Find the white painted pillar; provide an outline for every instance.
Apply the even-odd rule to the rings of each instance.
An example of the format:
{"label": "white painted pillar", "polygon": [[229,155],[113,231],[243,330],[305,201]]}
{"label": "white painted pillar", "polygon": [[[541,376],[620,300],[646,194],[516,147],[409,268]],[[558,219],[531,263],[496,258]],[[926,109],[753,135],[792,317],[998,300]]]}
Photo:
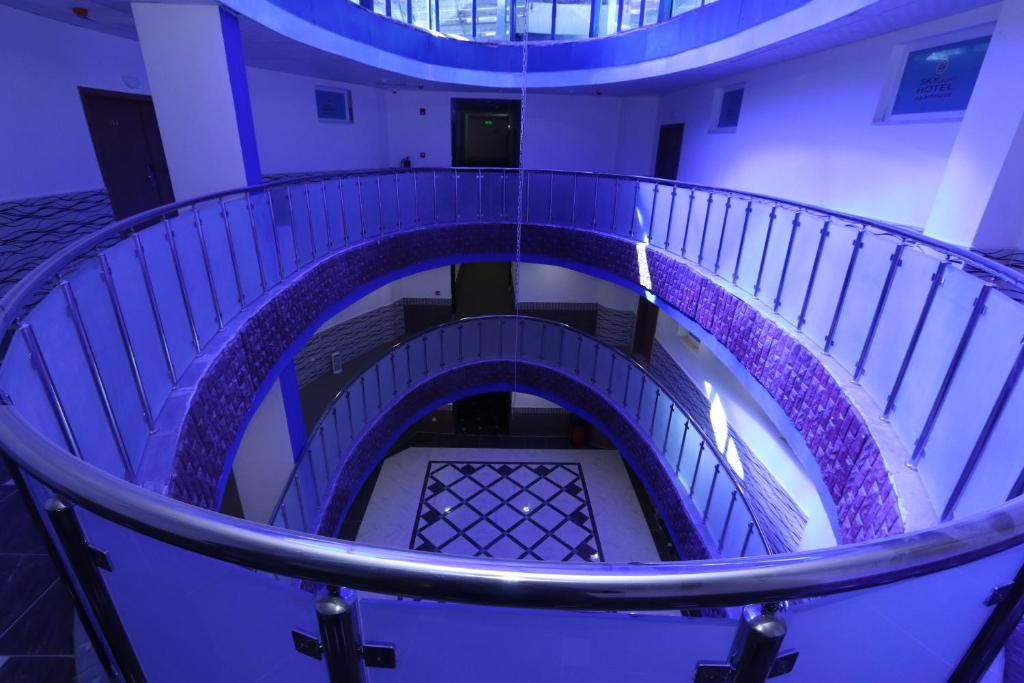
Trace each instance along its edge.
{"label": "white painted pillar", "polygon": [[1024,93],[1022,69],[1024,65],[1024,0],[1005,0],[982,67],[952,150],[925,230],[926,234],[951,243],[981,249],[1024,249]]}
{"label": "white painted pillar", "polygon": [[261,182],[261,175],[237,17],[216,5],[182,5],[158,3],[132,3],[132,9],[175,195],[178,200]]}

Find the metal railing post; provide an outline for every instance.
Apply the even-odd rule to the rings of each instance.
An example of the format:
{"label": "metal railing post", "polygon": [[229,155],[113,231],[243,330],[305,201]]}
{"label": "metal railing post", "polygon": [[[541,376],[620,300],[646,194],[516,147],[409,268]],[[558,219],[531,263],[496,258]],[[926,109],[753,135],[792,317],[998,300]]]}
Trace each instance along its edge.
{"label": "metal railing post", "polygon": [[361,683],[365,680],[361,658],[361,642],[358,625],[357,608],[357,600],[351,591],[340,591],[337,587],[328,586],[328,593],[317,600],[316,609],[322,647],[330,683]]}
{"label": "metal railing post", "polygon": [[787,632],[786,622],[777,614],[777,605],[765,605],[764,607],[748,606],[742,610],[738,629],[730,652],[730,664],[733,669],[732,683],[761,683],[767,679],[771,673]]}
{"label": "metal railing post", "polygon": [[146,678],[97,565],[97,557],[106,557],[103,553],[97,551],[88,544],[74,509],[57,498],[52,498],[45,503],[45,510],[74,576],[79,584],[111,651],[122,678],[130,682],[144,682]]}

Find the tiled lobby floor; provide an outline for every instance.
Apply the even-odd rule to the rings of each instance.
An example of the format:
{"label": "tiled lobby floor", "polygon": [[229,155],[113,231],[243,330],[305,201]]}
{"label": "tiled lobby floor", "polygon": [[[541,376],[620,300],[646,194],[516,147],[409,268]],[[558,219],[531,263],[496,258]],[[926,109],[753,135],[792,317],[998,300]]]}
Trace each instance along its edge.
{"label": "tiled lobby floor", "polygon": [[419,549],[452,554],[557,561],[656,562],[660,559],[619,453],[601,450],[552,450],[413,448],[385,460],[358,533],[357,541],[382,546]]}

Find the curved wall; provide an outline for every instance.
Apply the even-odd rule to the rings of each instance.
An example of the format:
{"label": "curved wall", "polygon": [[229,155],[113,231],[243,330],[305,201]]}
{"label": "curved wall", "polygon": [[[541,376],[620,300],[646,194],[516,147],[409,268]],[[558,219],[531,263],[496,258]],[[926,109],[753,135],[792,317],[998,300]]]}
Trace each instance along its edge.
{"label": "curved wall", "polygon": [[[694,320],[716,338],[776,400],[805,439],[818,464],[837,509],[842,540],[852,542],[903,532],[904,524],[896,491],[877,443],[860,412],[816,355],[750,304],[670,254],[654,248],[639,249],[632,240],[571,229],[524,224],[522,232],[522,259],[573,267],[653,294],[660,304]],[[165,409],[158,430],[176,443],[173,463],[146,456],[143,482],[165,482],[168,495],[207,507],[216,507],[220,481],[227,473],[233,448],[250,410],[278,359],[291,356],[326,317],[365,290],[409,270],[472,260],[510,260],[516,256],[514,226],[502,223],[463,225],[443,225],[396,234],[343,250],[298,273],[276,296],[235,322],[210,345],[207,363],[183,384],[194,384],[191,400]],[[166,439],[152,440],[147,449],[169,445]]]}

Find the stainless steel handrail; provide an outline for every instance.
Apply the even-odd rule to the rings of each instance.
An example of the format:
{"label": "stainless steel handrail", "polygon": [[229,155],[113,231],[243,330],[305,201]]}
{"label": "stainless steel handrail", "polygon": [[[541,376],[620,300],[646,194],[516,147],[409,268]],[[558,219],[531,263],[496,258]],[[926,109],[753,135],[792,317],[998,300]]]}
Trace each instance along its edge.
{"label": "stainless steel handrail", "polygon": [[[824,595],[876,586],[959,566],[1022,544],[1024,540],[1024,499],[1018,498],[991,510],[925,530],[855,545],[768,557],[653,564],[604,564],[581,566],[474,559],[371,547],[282,530],[221,515],[140,488],[76,459],[37,432],[12,406],[0,401],[0,445],[16,464],[73,502],[123,526],[186,549],[253,568],[311,580],[388,593],[485,604],[596,609],[645,609],[744,604]],[[7,338],[34,294],[66,268],[108,240],[186,206],[239,193],[253,193],[292,183],[292,178],[214,194],[161,207],[118,222],[78,240],[35,269],[0,300],[0,322]],[[925,237],[905,228],[759,195],[737,195],[813,211],[879,229],[937,250],[1017,287],[1024,286],[1024,275],[969,251]],[[726,193],[730,191],[650,179],[662,185]],[[339,177],[330,173],[306,176],[302,180]],[[431,172],[430,168],[386,173]],[[457,169],[492,172],[502,169]],[[638,177],[607,176],[638,181]]]}
{"label": "stainless steel handrail", "polygon": [[[547,325],[554,328],[569,331],[605,348],[620,360],[637,368],[655,388],[679,406],[680,412],[698,435],[707,445],[739,493],[766,548],[771,552],[763,525],[754,513],[749,503],[749,494],[743,481],[738,477],[717,445],[717,441],[684,410],[680,400],[655,378],[652,370],[638,359],[606,344],[596,337],[564,323],[534,316],[503,314],[493,314],[460,318],[441,324],[395,343],[373,360],[365,372],[394,352],[442,329],[479,321],[498,320],[527,321]],[[296,460],[295,465],[271,514],[271,520],[274,519],[311,449],[311,444],[306,444]],[[335,405],[358,379],[358,375],[338,391],[308,433],[315,435],[324,424]]]}

